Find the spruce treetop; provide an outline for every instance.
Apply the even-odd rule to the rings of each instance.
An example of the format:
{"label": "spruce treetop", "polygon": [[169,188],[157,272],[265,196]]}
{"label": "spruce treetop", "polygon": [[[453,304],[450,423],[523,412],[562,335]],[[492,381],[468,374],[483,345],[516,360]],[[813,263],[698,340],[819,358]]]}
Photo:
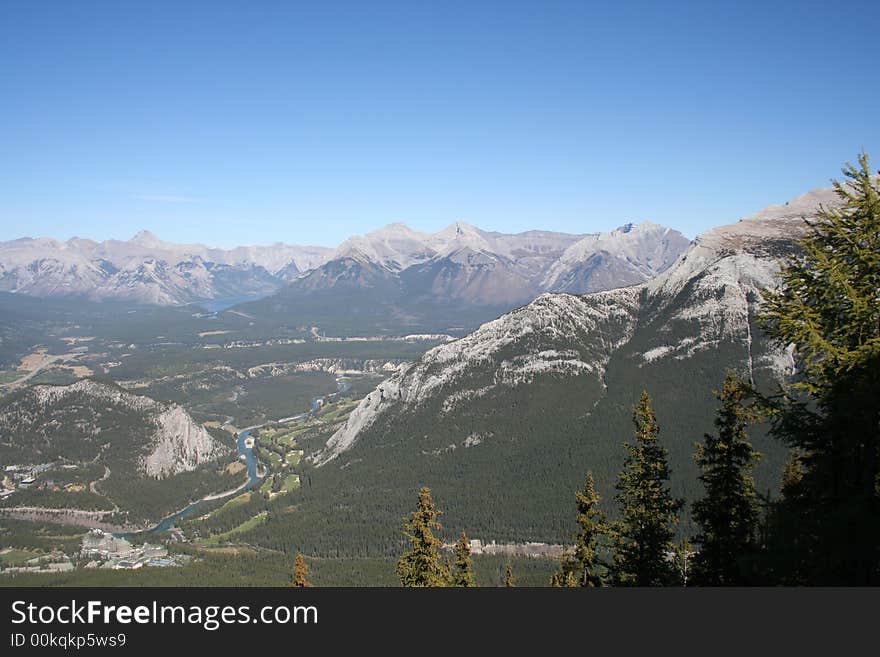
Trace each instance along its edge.
{"label": "spruce treetop", "polygon": [[436,587],[449,585],[449,573],[441,558],[439,551],[442,547],[442,542],[434,536],[433,531],[442,528],[437,519],[442,513],[435,507],[429,487],[422,487],[419,493],[417,509],[405,520],[404,532],[410,541],[411,549],[400,558],[397,567],[397,571],[403,585],[410,587]]}
{"label": "spruce treetop", "polygon": [[455,546],[454,553],[452,580],[452,585],[458,587],[472,587],[476,586],[473,571],[472,561],[469,540],[465,532],[462,532]]}
{"label": "spruce treetop", "polygon": [[669,558],[673,548],[672,541],[678,520],[677,515],[684,501],[673,498],[667,487],[669,472],[666,451],[658,441],[660,428],[653,410],[650,396],[644,391],[633,409],[634,443],[623,443],[627,453],[623,468],[618,477],[616,501],[620,505],[622,520],[613,526],[614,558],[612,573],[614,582],[622,585],[657,586],[669,583],[674,576]]}
{"label": "spruce treetop", "polygon": [[705,489],[704,497],[693,504],[693,517],[700,530],[695,540],[699,547],[695,560],[695,574],[698,583],[717,586],[744,584],[746,575],[743,563],[757,548],[757,528],[759,516],[758,500],[751,471],[760,455],[753,449],[746,428],[757,418],[746,403],[751,394],[749,387],[735,372],[728,372],[721,390],[714,393],[721,403],[715,419],[716,435],[705,434],[704,443],[698,444],[694,458],[701,471],[700,479]]}

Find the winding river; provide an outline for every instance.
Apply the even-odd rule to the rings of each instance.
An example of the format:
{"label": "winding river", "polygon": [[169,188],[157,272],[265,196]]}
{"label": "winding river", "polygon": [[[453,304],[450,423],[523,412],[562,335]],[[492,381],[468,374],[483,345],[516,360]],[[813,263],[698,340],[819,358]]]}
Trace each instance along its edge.
{"label": "winding river", "polygon": [[[245,445],[251,431],[264,425],[258,425],[244,429],[238,434],[237,443],[237,448],[239,455],[244,457],[248,474],[248,482],[233,490],[209,495],[166,517],[153,527],[142,531],[116,534],[126,538],[139,537],[168,531],[174,527],[178,521],[185,519],[191,516],[207,503],[228,497],[252,489],[261,483],[262,478],[258,473],[258,461],[253,453],[253,449]],[[312,401],[312,410],[280,421],[301,421],[308,418],[320,408],[317,400],[324,399],[315,397]],[[337,394],[343,394],[351,388],[350,382],[343,376],[336,377]]]}
{"label": "winding river", "polygon": [[189,505],[183,509],[162,519],[158,524],[151,528],[137,532],[117,534],[125,538],[138,537],[167,531],[173,528],[178,521],[185,519],[193,514],[207,503],[228,497],[246,490],[250,490],[261,483],[261,478],[258,474],[258,462],[252,448],[248,448],[245,444],[251,430],[257,427],[252,427],[242,431],[238,434],[237,447],[239,453],[244,459],[247,466],[248,480],[245,484],[233,490],[222,493],[209,495]]}

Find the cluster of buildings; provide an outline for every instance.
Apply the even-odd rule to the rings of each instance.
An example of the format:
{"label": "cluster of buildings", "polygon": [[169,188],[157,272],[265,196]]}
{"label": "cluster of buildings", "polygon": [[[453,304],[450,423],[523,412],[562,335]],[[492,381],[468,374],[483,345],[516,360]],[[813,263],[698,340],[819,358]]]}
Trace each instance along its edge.
{"label": "cluster of buildings", "polygon": [[228,350],[233,349],[254,348],[268,346],[303,344],[306,340],[299,338],[275,338],[262,341],[253,341],[239,340],[227,342],[222,344],[216,343],[203,343],[194,348],[211,350],[214,349],[224,349]]}
{"label": "cluster of buildings", "polygon": [[[494,540],[487,542],[476,539],[469,539],[469,545],[471,555],[498,555],[559,558],[564,554],[571,552],[571,547],[558,544],[550,544],[535,542],[513,543],[498,543]],[[456,548],[454,543],[444,544],[444,549],[450,550]]]}
{"label": "cluster of buildings", "polygon": [[144,566],[163,567],[178,565],[177,558],[169,557],[167,548],[161,545],[146,543],[139,546],[135,546],[125,538],[99,529],[93,529],[83,537],[80,555],[83,560],[89,560],[84,567],[89,568],[122,569],[136,569]]}
{"label": "cluster of buildings", "polygon": [[[0,499],[4,499],[10,496],[17,490],[26,490],[32,488],[38,490],[48,490],[54,492],[65,490],[73,492],[85,490],[85,485],[80,483],[57,484],[53,479],[38,479],[41,474],[58,467],[58,463],[43,463],[34,465],[7,465],[3,470],[3,475],[0,479]],[[66,470],[77,469],[76,465],[66,464],[59,467]]]}
{"label": "cluster of buildings", "polygon": [[18,489],[27,489],[34,486],[39,475],[55,467],[55,463],[44,463],[33,465],[8,465],[4,468],[2,480],[2,485],[0,485],[0,499],[4,499],[13,493]]}
{"label": "cluster of buildings", "polygon": [[74,569],[74,565],[70,558],[61,551],[56,550],[48,554],[41,555],[27,560],[23,566],[9,566],[2,569],[2,574],[35,573],[58,573],[70,571]]}
{"label": "cluster of buildings", "polygon": [[441,341],[448,342],[456,339],[452,336],[447,334],[413,334],[401,337],[381,335],[375,336],[358,336],[336,337],[329,337],[319,333],[316,327],[312,327],[312,336],[316,342],[381,342],[392,341],[396,342],[403,341],[407,342],[430,341]]}
{"label": "cluster of buildings", "polygon": [[[137,569],[145,566],[156,567],[178,566],[191,559],[188,555],[179,555],[169,556],[168,549],[161,545],[146,543],[139,545],[134,545],[127,539],[99,529],[93,529],[83,537],[79,554],[71,557],[59,550],[33,557],[20,565],[10,566],[0,569],[1,574],[34,573],[50,574],[74,570],[79,565],[86,568],[119,569]],[[176,540],[183,540],[183,535],[178,532],[179,536],[172,538]]]}

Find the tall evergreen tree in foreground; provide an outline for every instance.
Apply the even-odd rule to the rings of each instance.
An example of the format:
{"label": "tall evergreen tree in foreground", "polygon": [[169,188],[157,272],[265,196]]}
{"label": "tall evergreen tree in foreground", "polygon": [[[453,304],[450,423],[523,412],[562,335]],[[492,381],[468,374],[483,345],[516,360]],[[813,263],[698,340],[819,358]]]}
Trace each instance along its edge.
{"label": "tall evergreen tree in foreground", "polygon": [[600,572],[601,566],[598,554],[600,539],[607,534],[606,520],[599,507],[600,498],[596,492],[592,473],[588,472],[583,489],[576,493],[578,531],[575,537],[574,555],[562,557],[560,570],[551,577],[550,584],[557,587],[571,586],[598,587],[604,585]]}
{"label": "tall evergreen tree in foreground", "polygon": [[305,561],[304,557],[301,553],[297,553],[295,557],[293,569],[293,575],[291,587],[311,587],[312,585],[308,581],[309,568]]}
{"label": "tall evergreen tree in foreground", "polygon": [[798,481],[790,482],[768,526],[769,540],[776,580],[792,584],[880,584],[880,400],[880,185],[870,169],[868,158],[863,152],[856,167],[848,163],[843,169],[845,182],[833,182],[841,206],[822,209],[808,236],[801,243],[803,252],[783,267],[781,292],[767,294],[764,329],[781,346],[794,344],[801,375],[792,392],[766,402],[771,410],[772,434],[797,451],[802,472]]}
{"label": "tall evergreen tree in foreground", "polygon": [[473,571],[469,540],[465,532],[463,532],[455,545],[452,578],[452,585],[458,587],[476,587]]}
{"label": "tall evergreen tree in foreground", "polygon": [[599,560],[598,551],[600,540],[608,532],[604,515],[599,508],[600,498],[595,490],[592,472],[588,472],[583,489],[576,494],[577,508],[577,523],[579,528],[575,541],[575,552],[574,557],[578,567],[577,577],[580,586],[587,587],[598,587],[604,585],[600,572],[601,565]]}
{"label": "tall evergreen tree in foreground", "polygon": [[442,528],[437,519],[441,512],[436,509],[429,488],[424,487],[420,490],[417,509],[405,520],[404,529],[412,548],[400,558],[397,565],[397,572],[403,587],[438,587],[447,586],[450,580],[448,570],[443,562],[439,551],[443,543],[434,536],[433,531]]}
{"label": "tall evergreen tree in foreground", "polygon": [[672,542],[682,501],[673,498],[667,487],[669,471],[665,449],[658,443],[659,429],[648,393],[644,391],[633,410],[634,436],[635,444],[623,444],[628,454],[618,478],[616,500],[620,506],[622,520],[615,525],[613,540],[613,558],[612,572],[613,582],[618,585],[649,586],[663,586],[676,580],[670,557],[674,549]]}
{"label": "tall evergreen tree in foreground", "polygon": [[705,496],[693,504],[693,517],[700,530],[695,539],[698,549],[694,557],[693,579],[697,584],[713,586],[732,585],[743,585],[747,583],[746,567],[757,548],[757,529],[759,517],[759,506],[751,470],[759,455],[753,448],[747,433],[747,427],[753,420],[753,412],[744,404],[750,393],[746,384],[736,374],[728,372],[721,391],[715,393],[721,404],[715,422],[717,435],[706,434],[704,444],[698,444],[694,459],[703,471],[699,478],[705,489]]}

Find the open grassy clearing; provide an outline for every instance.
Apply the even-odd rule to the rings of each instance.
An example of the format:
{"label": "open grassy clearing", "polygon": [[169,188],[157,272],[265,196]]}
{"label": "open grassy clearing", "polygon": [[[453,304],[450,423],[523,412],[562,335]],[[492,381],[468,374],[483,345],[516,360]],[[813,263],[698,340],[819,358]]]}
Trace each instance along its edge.
{"label": "open grassy clearing", "polygon": [[260,525],[265,522],[267,516],[267,512],[260,513],[234,528],[226,532],[212,536],[206,539],[201,540],[196,544],[206,546],[215,546],[227,542],[235,536],[246,532]]}

